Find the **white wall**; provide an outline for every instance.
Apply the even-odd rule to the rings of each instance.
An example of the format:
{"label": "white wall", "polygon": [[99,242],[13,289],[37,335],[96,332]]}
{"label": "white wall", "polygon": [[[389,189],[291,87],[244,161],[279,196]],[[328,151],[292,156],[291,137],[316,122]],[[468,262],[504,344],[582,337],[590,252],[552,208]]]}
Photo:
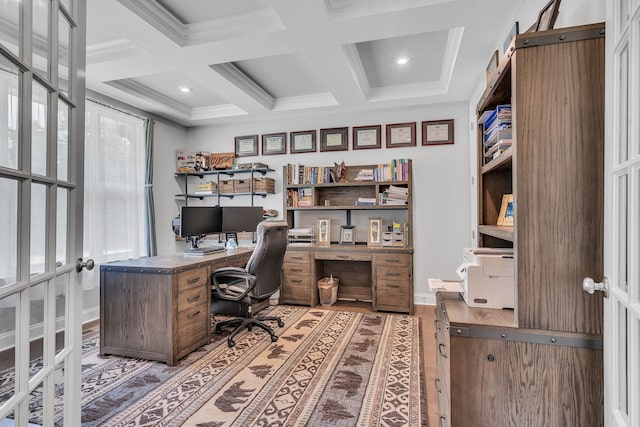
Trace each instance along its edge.
{"label": "white wall", "polygon": [[[234,151],[234,137],[245,135],[295,131],[348,126],[350,139],[353,126],[382,124],[383,128],[383,148],[385,144],[384,133],[384,124],[417,121],[417,147],[403,148],[347,151],[240,158],[240,162],[261,161],[277,171],[272,175],[276,180],[276,194],[255,202],[269,209],[277,209],[281,218],[283,208],[282,167],[288,163],[298,163],[314,166],[330,166],[343,160],[348,167],[352,165],[383,163],[395,158],[409,158],[413,160],[414,200],[414,222],[413,235],[415,252],[414,265],[416,303],[433,303],[433,295],[428,292],[427,277],[453,278],[461,259],[462,248],[470,244],[470,234],[468,222],[469,200],[469,122],[467,104],[460,103],[414,109],[344,114],[328,114],[267,121],[192,128],[188,131],[188,142],[183,148],[216,152]],[[421,121],[447,119],[455,119],[454,131],[456,144],[425,147],[420,146],[421,136]],[[171,197],[178,191],[176,183],[172,190],[163,192]],[[168,224],[160,224],[160,232],[169,231]],[[246,199],[233,203],[249,203]],[[173,158],[173,153],[167,153],[167,157]]]}

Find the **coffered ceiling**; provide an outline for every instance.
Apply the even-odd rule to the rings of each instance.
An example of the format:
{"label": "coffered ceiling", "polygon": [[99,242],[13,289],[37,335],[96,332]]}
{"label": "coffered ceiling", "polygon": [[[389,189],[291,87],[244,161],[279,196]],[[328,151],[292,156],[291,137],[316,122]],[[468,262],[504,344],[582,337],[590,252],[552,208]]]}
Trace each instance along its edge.
{"label": "coffered ceiling", "polygon": [[[487,64],[497,42],[506,36],[524,0],[162,0],[87,0],[87,88],[188,126],[246,120],[260,120],[323,112],[343,112],[404,107],[469,100],[473,91],[482,81]],[[399,57],[409,58],[405,65],[396,64]],[[180,92],[181,87],[190,88],[191,92]]]}

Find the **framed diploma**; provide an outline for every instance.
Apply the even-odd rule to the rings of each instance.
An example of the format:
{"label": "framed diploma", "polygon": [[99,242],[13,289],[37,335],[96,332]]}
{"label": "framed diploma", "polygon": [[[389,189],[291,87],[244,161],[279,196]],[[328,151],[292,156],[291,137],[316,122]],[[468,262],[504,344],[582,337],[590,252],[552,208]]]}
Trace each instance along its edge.
{"label": "framed diploma", "polygon": [[320,151],[342,151],[348,149],[348,127],[344,127],[340,128],[322,129],[320,131]]}
{"label": "framed diploma", "polygon": [[422,121],[422,146],[433,145],[454,144],[454,119],[447,119],[449,120],[427,121]]}
{"label": "framed diploma", "polygon": [[286,133],[275,133],[271,134],[262,134],[262,155],[286,154],[287,150],[286,145]]}
{"label": "framed diploma", "polygon": [[371,126],[365,126],[353,127],[353,150],[362,149],[381,148],[381,125],[373,125]]}
{"label": "framed diploma", "polygon": [[409,123],[387,124],[386,127],[386,147],[389,148],[416,146],[416,122]]}
{"label": "framed diploma", "polygon": [[295,153],[316,152],[316,130],[311,130],[307,131],[290,132],[290,153]]}
{"label": "framed diploma", "polygon": [[236,157],[251,156],[258,156],[258,147],[257,143],[258,137],[257,135],[251,135],[245,136],[235,137],[235,153]]}

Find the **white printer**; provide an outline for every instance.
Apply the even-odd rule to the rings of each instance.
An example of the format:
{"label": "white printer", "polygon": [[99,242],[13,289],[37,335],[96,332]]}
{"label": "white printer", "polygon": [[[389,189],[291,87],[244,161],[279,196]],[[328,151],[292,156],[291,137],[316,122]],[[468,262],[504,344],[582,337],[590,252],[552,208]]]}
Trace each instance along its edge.
{"label": "white printer", "polygon": [[463,253],[463,263],[456,271],[458,275],[463,281],[463,298],[469,307],[494,308],[499,309],[515,307],[514,274],[514,264],[513,249],[505,248],[464,248]]}

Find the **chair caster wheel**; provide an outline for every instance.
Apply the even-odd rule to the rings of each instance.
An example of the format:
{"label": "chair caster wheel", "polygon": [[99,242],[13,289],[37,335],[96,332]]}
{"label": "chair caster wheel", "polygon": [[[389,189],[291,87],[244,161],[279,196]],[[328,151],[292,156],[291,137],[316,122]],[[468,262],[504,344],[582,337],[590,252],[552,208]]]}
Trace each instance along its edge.
{"label": "chair caster wheel", "polygon": [[278,325],[279,327],[283,327],[284,326],[284,322],[280,320],[279,322],[278,320]]}
{"label": "chair caster wheel", "polygon": [[278,339],[278,337],[276,336],[271,336],[271,340],[272,342],[276,342]]}
{"label": "chair caster wheel", "polygon": [[234,347],[235,345],[235,341],[231,340],[229,341],[228,342],[228,346],[230,347]]}

